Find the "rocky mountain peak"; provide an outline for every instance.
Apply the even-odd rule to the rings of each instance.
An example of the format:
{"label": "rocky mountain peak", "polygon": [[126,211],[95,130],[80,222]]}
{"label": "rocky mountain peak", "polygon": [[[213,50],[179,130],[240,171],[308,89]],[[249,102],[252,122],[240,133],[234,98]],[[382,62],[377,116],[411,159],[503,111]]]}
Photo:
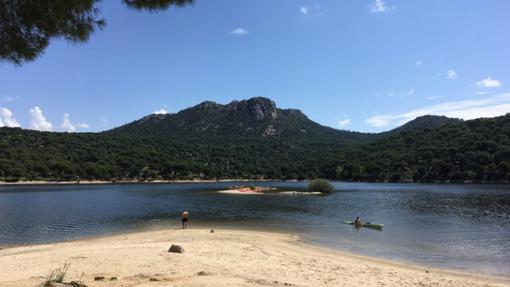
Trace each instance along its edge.
{"label": "rocky mountain peak", "polygon": [[195,106],[196,109],[201,110],[211,110],[219,108],[223,107],[222,106],[222,105],[212,101],[205,101]]}
{"label": "rocky mountain peak", "polygon": [[257,120],[270,119],[276,119],[278,115],[276,104],[271,100],[267,98],[260,97],[256,97],[246,100],[238,101],[234,101],[228,104],[226,107],[229,110],[235,110],[241,112],[245,112]]}
{"label": "rocky mountain peak", "polygon": [[274,120],[277,116],[277,111],[275,103],[271,100],[266,98],[259,97],[257,98],[252,98],[247,101],[247,109],[250,113],[252,115],[258,120],[265,119],[263,118],[269,117]]}

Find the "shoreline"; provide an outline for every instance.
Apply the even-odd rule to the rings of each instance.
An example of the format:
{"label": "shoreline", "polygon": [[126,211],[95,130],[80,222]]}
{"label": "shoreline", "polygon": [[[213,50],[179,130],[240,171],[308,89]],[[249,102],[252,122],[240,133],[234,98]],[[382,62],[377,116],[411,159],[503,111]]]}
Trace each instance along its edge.
{"label": "shoreline", "polygon": [[[134,184],[160,184],[183,183],[219,183],[226,182],[224,183],[233,182],[283,182],[283,180],[276,180],[260,179],[256,180],[246,179],[235,179],[213,180],[209,180],[196,179],[192,180],[157,180],[149,181],[127,180],[119,180],[114,182],[110,181],[98,181],[96,180],[92,181],[88,180],[72,181],[46,181],[42,180],[30,181],[24,181],[10,182],[0,181],[0,186],[40,186],[53,185],[57,186],[74,185],[78,186],[83,185],[111,185]],[[292,182],[297,180],[287,180],[288,182]]]}
{"label": "shoreline", "polygon": [[[50,270],[60,267],[67,263],[71,264],[69,279],[74,280],[81,278],[87,286],[106,286],[102,282],[93,280],[96,276],[117,277],[117,281],[108,281],[109,286],[122,286],[132,284],[149,283],[147,277],[169,285],[154,284],[157,286],[186,286],[190,284],[198,286],[220,286],[230,284],[241,286],[279,285],[265,283],[284,282],[290,284],[285,286],[378,286],[382,285],[423,286],[434,281],[437,286],[510,286],[510,278],[444,269],[440,269],[354,254],[307,243],[295,234],[275,232],[231,229],[215,229],[214,234],[205,228],[195,228],[183,230],[179,229],[142,231],[95,237],[55,243],[12,246],[0,247],[0,263],[4,274],[0,279],[0,286],[33,286],[39,283]],[[165,269],[180,263],[180,257],[184,257],[194,263],[182,270],[178,268],[169,272]],[[182,254],[174,254],[166,252],[171,244],[180,244],[186,251]],[[218,284],[209,284],[210,277],[214,277]],[[270,278],[254,279],[250,277],[263,275]],[[202,270],[205,276],[198,275]],[[245,267],[238,270],[238,266]],[[282,276],[282,272],[289,275]]]}
{"label": "shoreline", "polygon": [[[0,187],[5,186],[60,186],[77,185],[75,186],[84,185],[107,185],[140,184],[161,184],[184,183],[218,183],[241,182],[309,182],[309,179],[304,180],[290,179],[286,180],[278,179],[231,179],[209,180],[203,179],[181,180],[159,180],[143,181],[132,179],[134,180],[118,180],[114,181],[94,180],[66,181],[37,180],[29,181],[24,181],[8,182],[0,180]],[[375,182],[353,181],[328,180],[332,182],[353,183],[378,184],[433,184],[456,185],[508,185],[510,182],[505,180],[501,181],[488,182],[482,181],[448,181],[412,182]]]}

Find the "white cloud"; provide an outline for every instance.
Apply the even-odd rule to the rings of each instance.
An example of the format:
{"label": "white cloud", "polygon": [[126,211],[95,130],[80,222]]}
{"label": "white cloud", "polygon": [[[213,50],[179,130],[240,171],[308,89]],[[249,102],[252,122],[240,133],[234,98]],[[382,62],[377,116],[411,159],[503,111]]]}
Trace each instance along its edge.
{"label": "white cloud", "polygon": [[376,13],[381,13],[386,12],[392,10],[396,8],[396,6],[388,7],[385,1],[383,0],[374,0],[374,1],[371,5],[371,12]]}
{"label": "white cloud", "polygon": [[374,127],[381,127],[389,125],[391,122],[391,117],[387,116],[379,115],[378,116],[374,116],[367,119],[366,122],[368,124]]}
{"label": "white cloud", "polygon": [[36,107],[30,109],[29,111],[31,118],[29,128],[34,130],[45,131],[50,131],[53,129],[53,125],[45,118],[41,109],[37,106],[34,106]]}
{"label": "white cloud", "polygon": [[76,130],[76,129],[71,122],[69,118],[71,116],[67,113],[65,113],[64,116],[63,121],[60,127],[61,127],[62,130],[66,132],[75,132]]}
{"label": "white cloud", "polygon": [[68,132],[74,132],[79,129],[89,129],[90,127],[88,124],[84,123],[75,123],[73,124],[70,119],[70,116],[67,112],[66,114],[65,112],[63,121],[60,127],[61,127],[63,131]]}
{"label": "white cloud", "polygon": [[466,120],[484,117],[493,117],[503,115],[510,113],[510,93],[506,93],[494,97],[474,100],[469,100],[446,102],[435,105],[427,106],[409,111],[401,114],[391,115],[378,115],[371,117],[366,120],[367,124],[375,127],[394,126],[400,125],[423,115],[442,115],[455,118],[461,118]]}
{"label": "white cloud", "polygon": [[76,123],[75,126],[78,129],[90,129],[90,125],[85,123]]}
{"label": "white cloud", "polygon": [[431,100],[443,98],[445,96],[430,96],[426,98],[429,100]]}
{"label": "white cloud", "polygon": [[404,97],[415,95],[416,91],[414,88],[407,91],[403,91],[395,92],[393,91],[386,93],[386,96],[391,97],[395,96]]}
{"label": "white cloud", "polygon": [[455,70],[450,69],[450,70],[447,71],[446,75],[447,79],[454,80],[452,79],[457,79],[458,77],[458,75]]}
{"label": "white cloud", "polygon": [[418,66],[421,66],[423,63],[423,61],[419,60],[415,63],[417,67]]}
{"label": "white cloud", "polygon": [[170,113],[165,109],[163,108],[161,109],[156,111],[155,110],[153,114],[160,115],[166,114]]}
{"label": "white cloud", "polygon": [[500,81],[493,79],[490,77],[485,78],[487,79],[483,79],[477,82],[476,81],[476,85],[480,87],[491,88],[500,87],[501,85]]}
{"label": "white cloud", "polygon": [[301,6],[299,10],[300,12],[301,13],[306,16],[312,16],[317,17],[322,16],[329,13],[328,12],[321,9],[321,5],[319,4],[317,4],[312,7],[308,6]]}
{"label": "white cloud", "polygon": [[243,28],[238,28],[236,29],[232,31],[231,30],[231,34],[239,36],[242,36],[248,34],[248,31]]}
{"label": "white cloud", "polygon": [[491,94],[489,92],[485,91],[478,91],[473,94],[478,95],[484,95]]}
{"label": "white cloud", "polygon": [[8,109],[3,107],[1,108],[0,109],[0,127],[20,127],[20,125],[16,120],[13,115],[13,113]]}
{"label": "white cloud", "polygon": [[339,127],[345,127],[351,124],[351,120],[349,119],[345,119],[341,121],[338,124]]}

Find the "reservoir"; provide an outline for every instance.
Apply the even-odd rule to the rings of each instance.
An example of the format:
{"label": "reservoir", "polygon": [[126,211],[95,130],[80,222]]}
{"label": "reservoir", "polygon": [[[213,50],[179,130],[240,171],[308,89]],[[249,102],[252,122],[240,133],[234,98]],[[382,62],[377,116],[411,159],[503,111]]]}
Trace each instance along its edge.
{"label": "reservoir", "polygon": [[[216,182],[212,183],[129,184],[108,185],[26,186],[0,186],[0,246],[55,242],[144,230],[180,227],[180,214],[184,208],[190,211],[190,228],[228,228],[265,230],[299,234],[306,242],[340,250],[364,255],[434,267],[504,276],[510,275],[510,186],[500,185],[398,184],[347,183],[333,182],[334,190],[331,194],[319,195],[293,193],[287,191],[305,191],[307,182]],[[251,185],[279,187],[277,191],[254,195],[217,193],[231,185]],[[381,231],[364,228],[358,229],[341,222],[353,219],[359,215],[364,222],[383,223],[385,228]]]}

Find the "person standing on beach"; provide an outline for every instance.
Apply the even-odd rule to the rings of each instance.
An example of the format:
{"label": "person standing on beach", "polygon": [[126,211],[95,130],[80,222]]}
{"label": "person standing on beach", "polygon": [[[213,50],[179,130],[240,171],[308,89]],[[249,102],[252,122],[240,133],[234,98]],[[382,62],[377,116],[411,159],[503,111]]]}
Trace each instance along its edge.
{"label": "person standing on beach", "polygon": [[183,210],[182,215],[182,227],[183,229],[187,228],[187,224],[189,216],[189,212],[187,210]]}

